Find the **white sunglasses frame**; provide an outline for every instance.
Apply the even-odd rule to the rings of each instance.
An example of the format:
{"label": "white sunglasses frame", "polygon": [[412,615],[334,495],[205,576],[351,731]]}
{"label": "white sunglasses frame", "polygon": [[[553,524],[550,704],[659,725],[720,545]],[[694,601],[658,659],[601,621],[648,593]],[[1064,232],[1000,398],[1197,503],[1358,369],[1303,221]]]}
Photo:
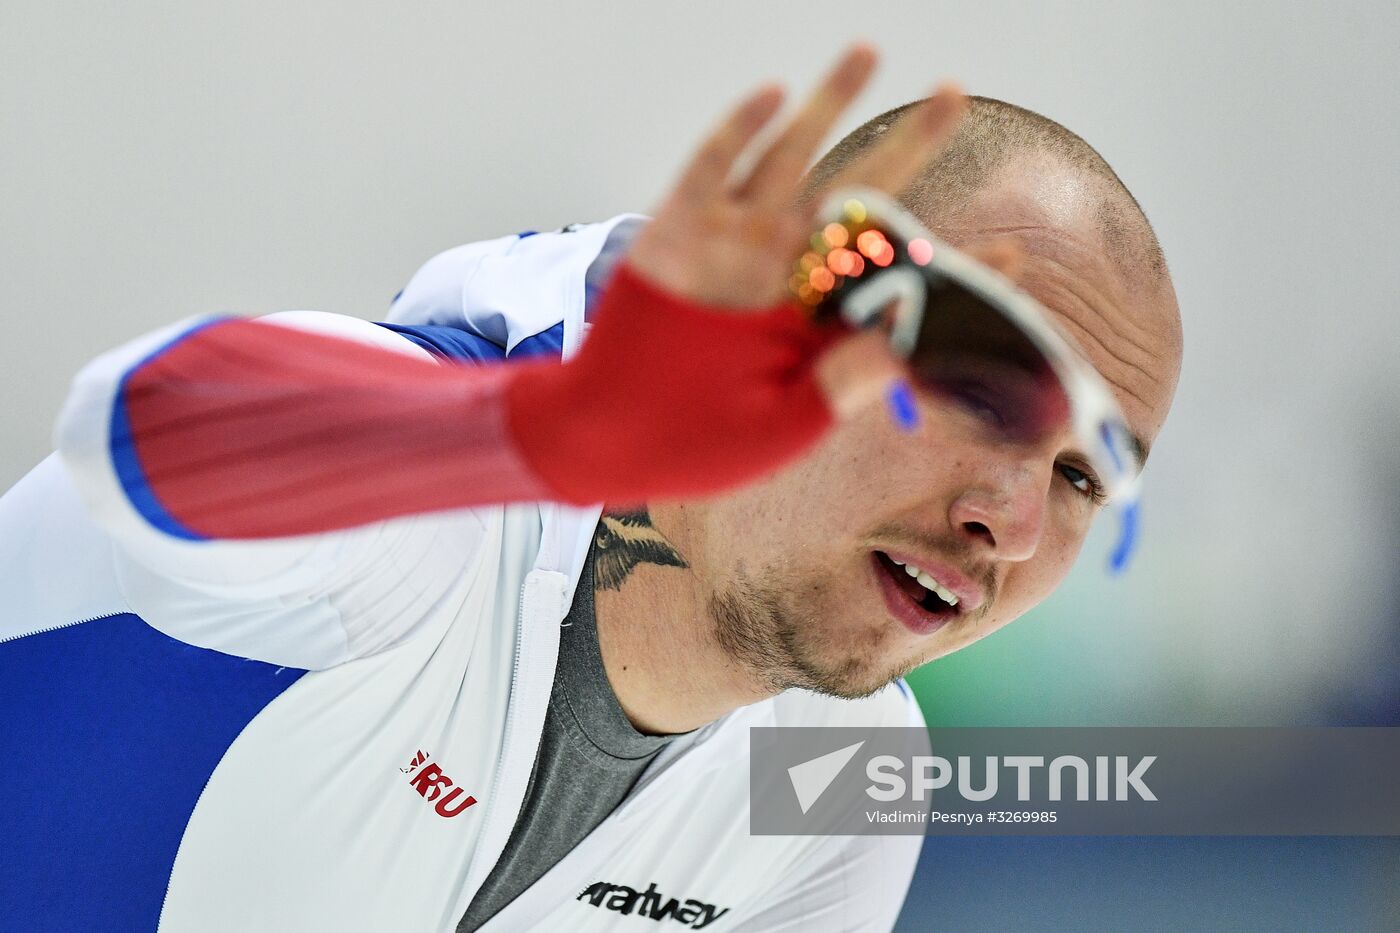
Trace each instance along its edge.
{"label": "white sunglasses frame", "polygon": [[[912,354],[924,316],[927,279],[930,274],[949,278],[975,294],[1019,329],[1045,357],[1062,386],[1069,402],[1072,431],[1103,485],[1108,503],[1120,514],[1122,534],[1110,562],[1111,570],[1122,570],[1136,540],[1142,464],[1121,411],[1108,386],[1070,336],[1059,328],[1047,309],[1005,276],[936,237],[894,200],[882,192],[864,187],[848,187],[832,192],[822,203],[816,218],[823,229],[828,223],[852,224],[890,231],[906,244],[921,238],[933,248],[927,262],[913,262],[923,271],[917,272],[902,263],[847,291],[838,305],[841,318],[855,328],[870,326],[891,301],[895,301],[890,339],[892,349],[905,360]],[[848,207],[853,202],[859,204],[864,216],[855,219]]]}

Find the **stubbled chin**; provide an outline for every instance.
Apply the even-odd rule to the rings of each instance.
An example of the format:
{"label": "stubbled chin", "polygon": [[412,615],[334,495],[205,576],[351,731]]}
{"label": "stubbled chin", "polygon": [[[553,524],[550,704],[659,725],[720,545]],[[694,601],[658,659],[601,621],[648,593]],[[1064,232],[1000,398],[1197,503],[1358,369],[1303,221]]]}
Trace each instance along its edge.
{"label": "stubbled chin", "polygon": [[[817,639],[805,639],[797,632],[797,646],[807,669],[819,668],[825,687],[819,691],[849,698],[865,697],[877,691],[927,659],[920,653],[929,649],[928,638],[917,643],[897,621],[882,617],[878,622],[857,628],[847,627],[838,632],[825,632]],[[814,634],[809,628],[805,634]]]}

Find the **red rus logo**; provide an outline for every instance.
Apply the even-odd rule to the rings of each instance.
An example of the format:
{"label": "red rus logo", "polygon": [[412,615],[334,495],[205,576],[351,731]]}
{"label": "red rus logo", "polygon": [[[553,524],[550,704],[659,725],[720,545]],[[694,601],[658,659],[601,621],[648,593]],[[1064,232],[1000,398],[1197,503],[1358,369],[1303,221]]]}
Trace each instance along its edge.
{"label": "red rus logo", "polygon": [[426,800],[435,802],[434,811],[446,819],[456,816],[477,802],[472,795],[464,795],[463,787],[455,786],[451,778],[444,774],[440,766],[429,760],[429,755],[419,750],[408,766],[398,770],[410,775],[409,784]]}

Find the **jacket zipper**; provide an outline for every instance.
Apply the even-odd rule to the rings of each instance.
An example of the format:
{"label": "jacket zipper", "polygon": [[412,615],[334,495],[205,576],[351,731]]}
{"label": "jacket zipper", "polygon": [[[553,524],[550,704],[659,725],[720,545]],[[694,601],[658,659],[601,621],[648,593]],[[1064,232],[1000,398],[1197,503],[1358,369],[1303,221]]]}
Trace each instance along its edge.
{"label": "jacket zipper", "polygon": [[99,615],[67,622],[31,631],[0,637],[0,645],[34,635],[46,633],[102,619],[126,614],[122,611],[104,613]]}
{"label": "jacket zipper", "polygon": [[[513,730],[518,705],[519,691],[524,654],[525,604],[529,573],[521,585],[517,616],[517,623],[510,689],[508,694],[501,753],[492,782],[490,801],[494,805],[498,797],[498,792],[514,747],[518,742],[514,740]],[[485,840],[485,831],[492,829],[494,824],[488,823],[479,839],[468,873],[468,880],[474,882],[478,863],[482,856],[481,842]],[[481,884],[475,884],[478,890]]]}

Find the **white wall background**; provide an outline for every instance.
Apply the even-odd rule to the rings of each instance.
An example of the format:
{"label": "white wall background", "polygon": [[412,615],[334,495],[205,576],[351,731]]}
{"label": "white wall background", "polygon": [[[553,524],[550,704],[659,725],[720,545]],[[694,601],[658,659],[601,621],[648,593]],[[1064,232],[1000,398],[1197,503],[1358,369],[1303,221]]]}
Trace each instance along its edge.
{"label": "white wall background", "polygon": [[943,75],[1055,117],[1096,144],[1144,203],[1164,242],[1184,308],[1187,354],[1179,398],[1149,470],[1148,546],[1129,580],[1104,585],[1095,548],[1046,611],[974,649],[1021,660],[1019,681],[978,697],[981,718],[1031,720],[1284,722],[1323,717],[1338,703],[1376,709],[1395,701],[1400,537],[1400,277],[1394,257],[1400,205],[1400,3],[854,2],[367,3],[361,2],[119,3],[6,0],[0,14],[0,489],[46,455],[47,435],[71,374],[95,352],[195,311],[318,308],[374,318],[422,259],[459,241],[649,208],[694,142],[736,95],[770,77],[804,90],[849,36],[872,38],[887,56],[878,80],[841,129],[921,94]]}

